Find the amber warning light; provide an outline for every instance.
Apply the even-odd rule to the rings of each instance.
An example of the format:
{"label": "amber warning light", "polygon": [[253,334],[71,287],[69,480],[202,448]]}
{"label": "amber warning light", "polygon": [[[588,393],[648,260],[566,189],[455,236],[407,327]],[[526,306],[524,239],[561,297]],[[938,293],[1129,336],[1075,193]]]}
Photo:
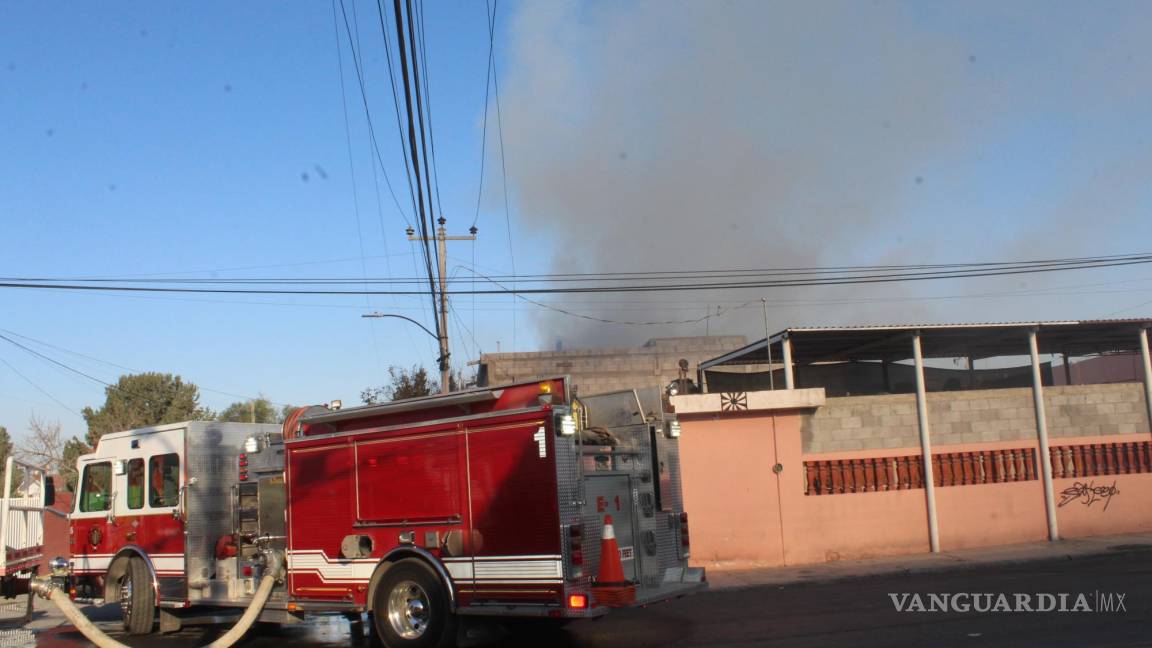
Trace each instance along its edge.
{"label": "amber warning light", "polygon": [[578,609],[585,609],[587,606],[587,596],[584,594],[571,594],[568,599],[569,608]]}

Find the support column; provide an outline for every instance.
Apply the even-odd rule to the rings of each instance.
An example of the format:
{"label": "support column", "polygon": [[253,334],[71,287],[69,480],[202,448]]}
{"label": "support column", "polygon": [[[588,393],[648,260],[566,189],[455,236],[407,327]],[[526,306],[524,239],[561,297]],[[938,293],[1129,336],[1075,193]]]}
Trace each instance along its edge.
{"label": "support column", "polygon": [[1036,329],[1028,332],[1029,346],[1032,368],[1034,404],[1039,445],[1039,455],[1038,460],[1040,464],[1049,534],[1049,540],[1054,541],[1059,540],[1056,512],[1052,480],[1052,471],[1047,429],[1040,360],[1039,358]]}
{"label": "support column", "polygon": [[1148,337],[1148,327],[1146,326],[1140,329],[1140,340],[1144,379],[1146,410],[1150,429],[1152,429],[1152,361],[1150,361],[1150,357]]}
{"label": "support column", "polygon": [[795,388],[793,371],[792,348],[790,337],[786,334],[782,337],[783,358],[784,368],[785,388],[790,390]]}
{"label": "support column", "polygon": [[912,342],[915,363],[916,385],[916,398],[918,414],[920,439],[922,452],[923,471],[928,517],[930,546],[932,553],[938,553],[940,549],[935,494],[934,475],[932,460],[923,360],[921,348],[921,336],[919,330],[913,334]]}

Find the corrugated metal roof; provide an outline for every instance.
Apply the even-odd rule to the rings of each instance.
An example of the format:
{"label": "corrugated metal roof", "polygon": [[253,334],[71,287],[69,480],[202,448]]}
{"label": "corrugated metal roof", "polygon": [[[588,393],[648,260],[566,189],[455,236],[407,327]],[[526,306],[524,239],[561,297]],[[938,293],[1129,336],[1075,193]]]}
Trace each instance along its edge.
{"label": "corrugated metal roof", "polygon": [[859,325],[803,326],[790,327],[772,336],[774,338],[790,331],[829,331],[852,330],[903,330],[926,329],[967,328],[1024,327],[1047,326],[1060,326],[1094,324],[1147,324],[1152,323],[1152,318],[1124,318],[1120,319],[1053,320],[990,322],[944,323],[926,323]]}
{"label": "corrugated metal roof", "polygon": [[1064,353],[1082,355],[1139,349],[1134,329],[1152,327],[1152,318],[1109,319],[960,323],[815,326],[791,327],[739,349],[700,364],[701,368],[727,364],[762,364],[770,360],[775,363],[781,360],[784,338],[791,340],[793,362],[798,365],[819,362],[904,359],[912,356],[908,336],[919,331],[925,357],[965,357],[980,358],[1004,355],[1024,355],[1029,352],[1022,331],[1037,330],[1041,353]]}

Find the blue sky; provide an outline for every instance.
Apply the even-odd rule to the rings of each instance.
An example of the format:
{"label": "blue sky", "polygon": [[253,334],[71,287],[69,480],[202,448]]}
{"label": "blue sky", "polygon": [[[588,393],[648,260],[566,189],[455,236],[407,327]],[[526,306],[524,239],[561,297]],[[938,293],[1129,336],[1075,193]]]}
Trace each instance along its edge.
{"label": "blue sky", "polygon": [[[454,273],[471,264],[490,273],[530,272],[992,260],[1146,251],[1151,238],[1152,45],[1147,44],[1148,5],[1052,3],[704,3],[500,3],[496,41],[507,160],[510,222],[506,224],[493,111],[477,244],[457,243],[449,252]],[[6,3],[0,23],[0,200],[3,276],[412,276],[416,271],[405,223],[373,169],[368,133],[342,19],[328,2],[166,4]],[[91,295],[0,291],[0,328],[110,363],[23,341],[104,381],[128,369],[176,372],[204,387],[203,401],[218,410],[240,396],[262,394],[279,403],[354,402],[361,388],[382,382],[388,365],[434,364],[433,342],[407,322],[360,318],[368,309],[401,313],[429,323],[426,300],[408,297],[349,298]],[[1136,315],[1152,311],[1152,269],[1136,267],[1071,275],[838,290],[549,298],[555,305],[612,319],[676,319],[766,296],[772,301],[771,325],[927,320],[960,321]],[[429,1],[425,18],[442,203],[454,233],[464,233],[476,214],[488,44],[484,3]],[[453,360],[475,360],[479,351],[549,349],[555,344],[636,344],[653,335],[702,335],[705,324],[659,327],[595,325],[505,298],[454,299]],[[4,345],[0,365],[0,422],[19,436],[32,412],[82,436],[81,407],[102,403],[102,386]],[[365,65],[368,98],[386,168],[400,193],[403,171],[375,3],[345,1]],[[707,324],[709,333],[762,334],[759,308],[736,310]]]}

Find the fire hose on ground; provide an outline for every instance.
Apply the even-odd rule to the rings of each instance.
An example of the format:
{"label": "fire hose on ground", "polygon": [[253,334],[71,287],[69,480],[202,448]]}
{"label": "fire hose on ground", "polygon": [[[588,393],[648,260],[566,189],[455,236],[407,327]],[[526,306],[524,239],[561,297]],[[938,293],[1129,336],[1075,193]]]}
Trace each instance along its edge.
{"label": "fire hose on ground", "polygon": [[[252,600],[235,626],[211,643],[207,644],[202,648],[228,648],[241,639],[256,621],[277,583],[283,576],[284,559],[282,553],[275,551],[268,551],[268,568],[259,585]],[[94,644],[100,648],[130,648],[129,646],[110,637],[101,630],[84,615],[69,598],[68,594],[50,580],[34,579],[31,586],[34,593],[54,603],[71,623]]]}

